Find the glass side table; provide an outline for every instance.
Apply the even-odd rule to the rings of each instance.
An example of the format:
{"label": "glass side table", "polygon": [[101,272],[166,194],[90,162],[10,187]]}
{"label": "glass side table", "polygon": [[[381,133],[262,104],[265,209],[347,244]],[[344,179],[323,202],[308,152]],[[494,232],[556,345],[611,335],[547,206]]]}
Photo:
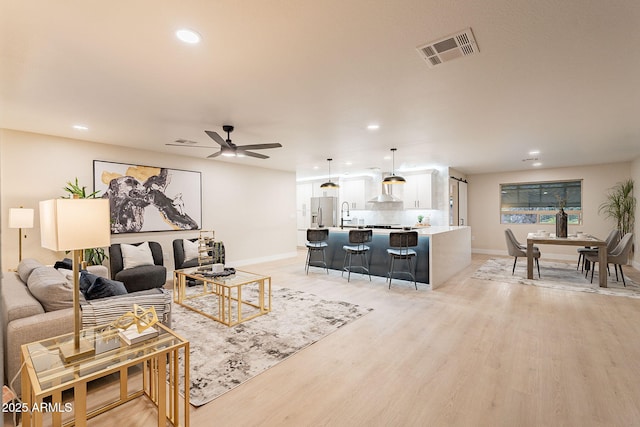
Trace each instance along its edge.
{"label": "glass side table", "polygon": [[[55,426],[69,425],[86,426],[89,419],[127,402],[144,395],[154,403],[158,412],[158,426],[165,426],[168,420],[173,426],[189,426],[189,342],[162,324],[155,324],[159,336],[129,346],[120,338],[116,330],[110,327],[96,327],[81,331],[81,337],[95,346],[96,354],[65,364],[59,354],[59,346],[73,341],[73,333],[23,345],[21,349],[22,362],[26,362],[21,375],[23,403],[22,408],[23,426],[41,426],[45,416],[51,416],[51,423]],[[87,382],[119,372],[119,398],[87,413]],[[128,368],[142,363],[142,388],[130,393],[128,385]],[[180,411],[179,377],[184,375],[182,421]],[[66,390],[73,390],[73,403],[62,403],[62,392]],[[184,364],[179,363],[180,351]],[[72,417],[63,417],[64,413],[69,413]]]}

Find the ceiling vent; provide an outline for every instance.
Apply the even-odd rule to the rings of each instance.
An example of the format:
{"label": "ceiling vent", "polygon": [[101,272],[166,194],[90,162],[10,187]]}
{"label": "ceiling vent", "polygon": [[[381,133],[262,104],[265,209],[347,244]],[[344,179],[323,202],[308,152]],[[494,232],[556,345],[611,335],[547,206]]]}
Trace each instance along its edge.
{"label": "ceiling vent", "polygon": [[467,56],[477,53],[479,50],[471,29],[470,27],[464,30],[436,41],[425,44],[416,48],[421,56],[427,63],[432,68],[445,62],[453,60],[460,57]]}

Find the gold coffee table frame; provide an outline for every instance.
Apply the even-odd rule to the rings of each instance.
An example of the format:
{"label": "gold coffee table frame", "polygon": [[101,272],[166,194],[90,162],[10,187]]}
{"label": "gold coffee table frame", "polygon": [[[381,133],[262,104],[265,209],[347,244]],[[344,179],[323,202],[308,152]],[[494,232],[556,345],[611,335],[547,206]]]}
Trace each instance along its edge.
{"label": "gold coffee table frame", "polygon": [[[233,326],[267,313],[271,310],[271,277],[238,270],[232,276],[209,277],[203,275],[198,271],[198,267],[174,270],[174,281],[173,292],[174,302],[223,324],[227,326]],[[214,296],[218,298],[217,313],[207,313],[191,305],[188,301],[206,296]],[[243,287],[257,283],[258,289],[258,303],[244,299],[242,293]],[[187,295],[187,279],[202,281],[202,292]],[[243,313],[243,307],[249,307],[257,311],[246,317]]]}
{"label": "gold coffee table frame", "polygon": [[[157,408],[158,426],[166,426],[168,420],[173,426],[189,426],[189,342],[161,324],[155,324],[160,335],[130,346],[122,342],[112,349],[65,364],[59,356],[59,345],[74,341],[72,333],[37,342],[22,345],[21,350],[22,363],[26,362],[21,374],[23,419],[22,426],[42,426],[45,416],[50,416],[52,426],[86,426],[89,419],[143,395],[149,398]],[[87,413],[87,383],[114,373],[119,373],[120,391],[117,399]],[[129,392],[128,381],[128,367],[143,364],[142,377],[142,389]],[[81,337],[95,346],[103,340],[105,327],[81,330]],[[62,391],[73,389],[73,400],[68,408],[73,410],[73,418],[63,420],[63,415],[67,408],[62,401]],[[185,424],[181,424],[179,378],[184,377],[184,395],[182,415]],[[178,359],[180,350],[183,352],[184,366],[181,371]],[[126,425],[127,421],[114,419],[112,423]],[[109,330],[119,340],[117,331]]]}

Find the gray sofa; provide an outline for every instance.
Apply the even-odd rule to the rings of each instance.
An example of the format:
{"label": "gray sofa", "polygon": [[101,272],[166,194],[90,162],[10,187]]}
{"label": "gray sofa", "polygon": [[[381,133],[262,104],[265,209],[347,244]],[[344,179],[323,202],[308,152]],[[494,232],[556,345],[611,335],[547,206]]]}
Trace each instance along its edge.
{"label": "gray sofa", "polygon": [[[45,266],[33,259],[25,259],[19,264],[17,272],[7,272],[2,274],[1,299],[1,310],[3,330],[5,379],[8,384],[20,370],[20,351],[21,345],[73,332],[72,271]],[[149,290],[87,301],[81,296],[82,322],[83,328],[109,323],[132,309],[134,303],[146,308],[154,306],[159,318],[167,326],[171,326],[171,294],[168,290],[156,288]],[[89,266],[90,273],[107,278],[109,274],[105,266]],[[16,392],[20,394],[20,379],[11,384]]]}

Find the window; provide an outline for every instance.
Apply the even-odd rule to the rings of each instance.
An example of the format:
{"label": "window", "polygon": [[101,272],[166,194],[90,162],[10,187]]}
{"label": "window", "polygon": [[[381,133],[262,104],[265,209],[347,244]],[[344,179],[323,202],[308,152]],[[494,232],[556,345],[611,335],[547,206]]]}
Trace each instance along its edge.
{"label": "window", "polygon": [[515,184],[500,184],[501,198],[501,223],[506,224],[555,224],[555,215],[562,204],[568,216],[568,224],[573,225],[581,225],[582,213],[582,179],[572,181],[542,182]]}

